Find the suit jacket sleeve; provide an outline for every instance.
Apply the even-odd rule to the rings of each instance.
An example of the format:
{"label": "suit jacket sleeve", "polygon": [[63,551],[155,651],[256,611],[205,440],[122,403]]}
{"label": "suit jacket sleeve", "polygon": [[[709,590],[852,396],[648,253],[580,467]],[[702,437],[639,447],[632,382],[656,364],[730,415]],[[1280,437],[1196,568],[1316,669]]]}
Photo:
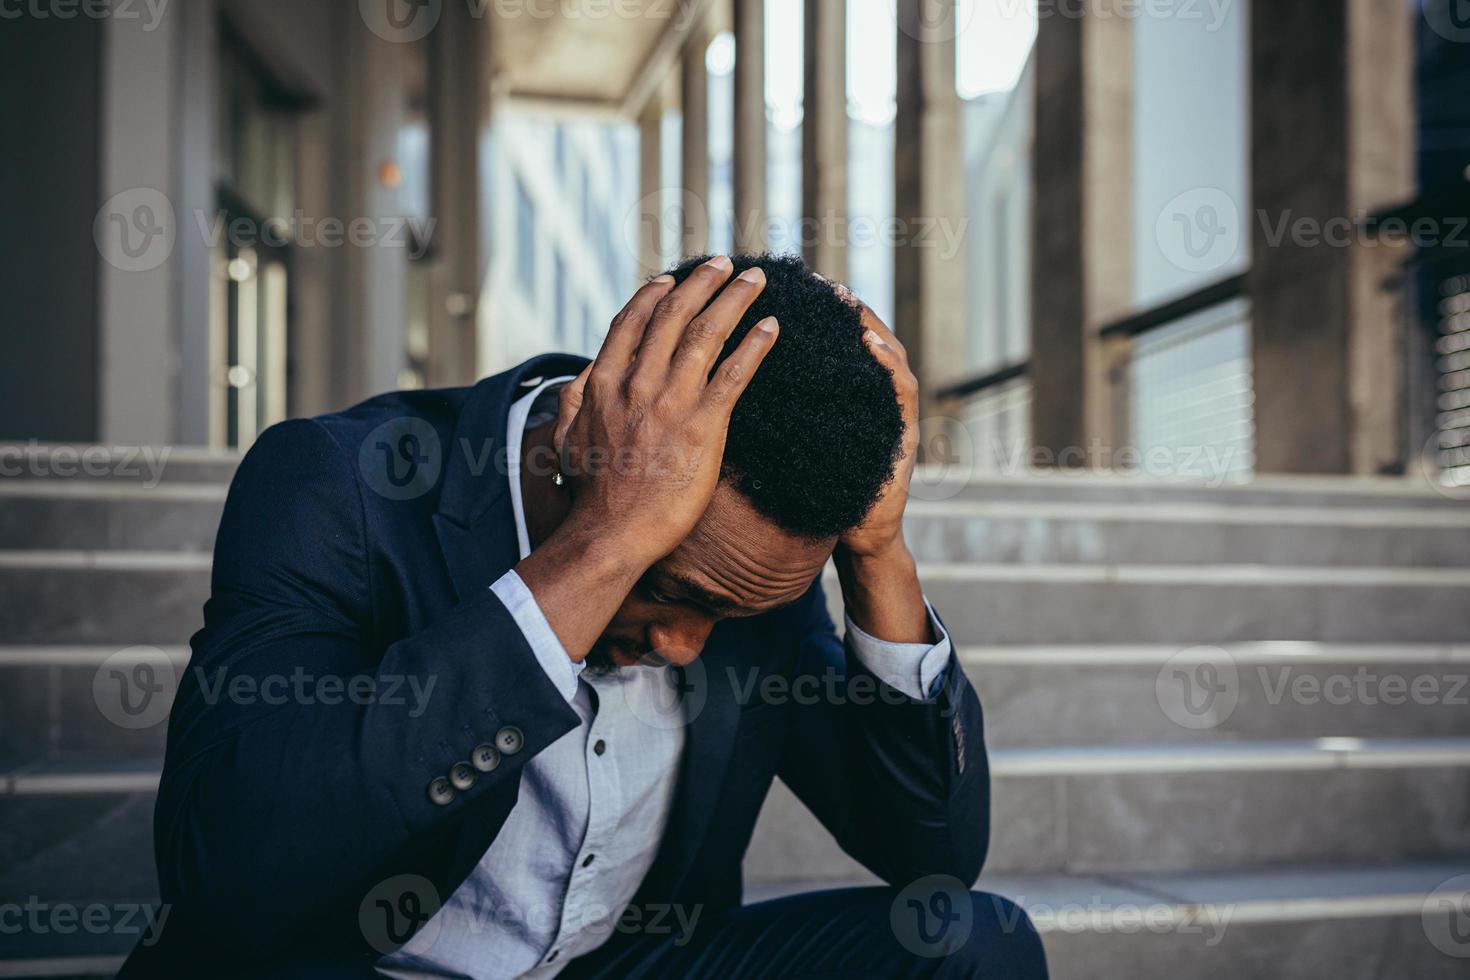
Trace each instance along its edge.
{"label": "suit jacket sleeve", "polygon": [[836,838],[844,851],[888,883],[901,887],[925,875],[952,875],[969,886],[979,877],[989,843],[989,779],[980,702],[952,651],[941,688],[930,700],[915,700],[880,682],[837,637],[819,581],[802,602],[803,637],[793,684],[810,675],[822,696],[793,706],[794,725],[778,774]]}
{"label": "suit jacket sleeve", "polygon": [[[512,615],[490,590],[464,601],[430,627],[385,646],[375,639],[375,587],[356,461],[320,423],[297,420],[269,429],[243,461],[231,487],[216,544],[211,596],[171,715],[169,745],[155,816],[155,843],[164,900],[186,912],[195,932],[260,952],[329,921],[352,933],[359,903],[376,883],[393,874],[442,875],[444,850],[470,807],[483,824],[487,847],[513,804],[516,780],[526,762],[577,724],[577,716],[542,670]],[[523,743],[444,806],[430,800],[429,783],[512,727]]]}

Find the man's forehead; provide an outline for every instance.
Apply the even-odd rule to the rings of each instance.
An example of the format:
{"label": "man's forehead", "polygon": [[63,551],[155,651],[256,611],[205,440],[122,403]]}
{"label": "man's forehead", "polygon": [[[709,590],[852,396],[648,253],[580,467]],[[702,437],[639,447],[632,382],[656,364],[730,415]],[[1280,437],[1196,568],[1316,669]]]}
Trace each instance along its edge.
{"label": "man's forehead", "polygon": [[789,599],[801,596],[831,554],[836,541],[815,541],[787,533],[757,512],[752,504],[728,484],[721,482],[710,505],[687,539],[654,568],[662,574],[697,585],[702,589],[745,605],[766,605],[773,599]]}

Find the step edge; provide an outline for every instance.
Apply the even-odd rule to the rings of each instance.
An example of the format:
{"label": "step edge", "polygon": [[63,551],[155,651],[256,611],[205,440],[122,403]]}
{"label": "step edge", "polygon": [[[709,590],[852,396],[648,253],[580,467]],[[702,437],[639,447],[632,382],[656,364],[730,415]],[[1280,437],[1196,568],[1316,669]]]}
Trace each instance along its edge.
{"label": "step edge", "polygon": [[127,958],[126,954],[114,955],[23,958],[12,959],[0,958],[0,978],[28,978],[82,976],[112,976],[118,972]]}
{"label": "step edge", "polygon": [[1267,641],[1208,644],[1008,644],[962,648],[957,655],[966,667],[1011,667],[1056,666],[1158,668],[1167,663],[1183,665],[1218,662],[1222,654],[1238,666],[1273,665],[1319,666],[1396,664],[1449,665],[1470,663],[1470,644],[1435,642],[1411,643],[1340,643],[1328,641]]}
{"label": "step edge", "polygon": [[[1193,744],[1146,743],[1103,746],[1053,746],[1038,748],[993,748],[988,752],[991,776],[1012,779],[1154,774],[1309,771],[1374,771],[1408,768],[1470,768],[1470,738],[1347,739],[1329,738]],[[54,795],[149,792],[157,789],[161,760],[123,759],[117,763],[137,768],[92,770],[72,768],[49,769],[46,762],[26,763],[0,776],[0,795]]]}
{"label": "step edge", "polygon": [[910,501],[905,517],[920,520],[973,519],[1111,523],[1259,525],[1269,527],[1334,528],[1399,530],[1410,529],[1470,529],[1470,509],[1460,507],[1401,509],[1302,505],[1286,506],[1206,503],[1202,504],[1112,503],[1094,504],[1042,501]]}

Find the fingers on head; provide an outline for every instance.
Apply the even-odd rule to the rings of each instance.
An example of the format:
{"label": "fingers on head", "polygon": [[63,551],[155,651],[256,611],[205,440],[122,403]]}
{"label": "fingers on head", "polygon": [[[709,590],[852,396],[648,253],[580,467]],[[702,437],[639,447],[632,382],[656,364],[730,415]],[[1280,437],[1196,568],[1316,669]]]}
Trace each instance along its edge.
{"label": "fingers on head", "polygon": [[774,317],[768,317],[751,329],[738,346],[716,371],[706,391],[706,403],[727,415],[753,378],[759,366],[777,341],[779,325]]}
{"label": "fingers on head", "polygon": [[664,275],[651,280],[639,289],[612,321],[606,338],[593,366],[593,375],[622,377],[642,341],[644,333],[657,306],[674,288],[675,281],[672,276]]}
{"label": "fingers on head", "polygon": [[677,355],[681,367],[685,367],[700,382],[707,377],[725,344],[766,286],[765,272],[754,266],[730,282],[704,311],[690,323],[684,332]]}

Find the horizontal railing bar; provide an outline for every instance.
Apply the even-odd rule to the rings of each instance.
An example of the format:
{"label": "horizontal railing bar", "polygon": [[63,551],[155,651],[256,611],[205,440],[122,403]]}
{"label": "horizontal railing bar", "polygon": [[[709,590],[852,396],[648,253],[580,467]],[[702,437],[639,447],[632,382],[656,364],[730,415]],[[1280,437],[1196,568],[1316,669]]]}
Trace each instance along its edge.
{"label": "horizontal railing bar", "polygon": [[1191,315],[1246,295],[1246,273],[1241,273],[1216,282],[1166,303],[1116,320],[1103,326],[1100,331],[1101,336],[1121,336],[1137,337],[1180,320]]}

